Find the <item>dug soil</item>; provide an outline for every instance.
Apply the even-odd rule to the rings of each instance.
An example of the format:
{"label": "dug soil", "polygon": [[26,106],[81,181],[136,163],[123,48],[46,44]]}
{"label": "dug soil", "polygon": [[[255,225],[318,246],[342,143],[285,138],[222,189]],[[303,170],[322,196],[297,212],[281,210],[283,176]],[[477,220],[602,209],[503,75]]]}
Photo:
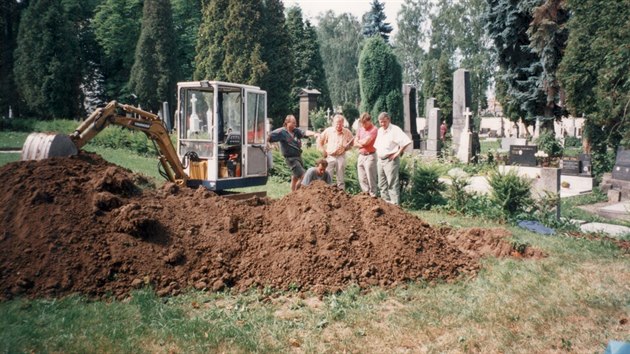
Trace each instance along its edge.
{"label": "dug soil", "polygon": [[161,295],[174,295],[191,288],[215,291],[226,289],[241,291],[253,288],[293,289],[316,293],[335,292],[355,283],[364,289],[372,286],[391,287],[413,280],[448,281],[474,275],[479,268],[479,259],[485,255],[529,257],[541,255],[534,249],[513,247],[507,238],[511,235],[504,229],[456,229],[432,226],[398,207],[365,195],[352,196],[333,187],[317,183],[277,200],[259,198],[242,201],[229,200],[204,189],[191,190],[168,183],[159,189],[143,188],[142,178],[127,170],[107,162],[97,155],[84,153],[75,157],[11,163],[0,169],[0,299],[6,300],[17,296],[36,297],[57,297],[77,293],[93,298],[106,297],[125,297],[135,288],[151,286]]}

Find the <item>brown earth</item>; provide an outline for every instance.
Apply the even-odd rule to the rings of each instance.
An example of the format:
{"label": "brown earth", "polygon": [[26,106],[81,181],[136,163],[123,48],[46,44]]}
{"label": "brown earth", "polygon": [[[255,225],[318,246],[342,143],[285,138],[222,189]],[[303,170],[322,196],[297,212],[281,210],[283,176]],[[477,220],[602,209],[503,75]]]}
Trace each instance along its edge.
{"label": "brown earth", "polygon": [[226,199],[204,189],[193,190],[168,183],[160,189],[141,189],[142,181],[140,177],[93,154],[83,154],[73,157],[11,163],[0,168],[0,279],[0,300],[17,296],[36,297],[56,297],[78,292],[92,298],[107,296],[125,297],[132,289],[150,285],[161,295],[174,295],[189,287],[216,291],[229,288],[239,291],[257,287],[267,287],[324,293],[337,291],[349,285],[390,287],[417,279],[448,281],[477,273],[481,256],[540,256],[540,252],[529,249],[515,249],[506,238],[510,235],[505,229],[455,229],[432,226],[399,208],[367,195],[352,196],[333,187],[318,183],[278,200],[260,199],[237,201]]}

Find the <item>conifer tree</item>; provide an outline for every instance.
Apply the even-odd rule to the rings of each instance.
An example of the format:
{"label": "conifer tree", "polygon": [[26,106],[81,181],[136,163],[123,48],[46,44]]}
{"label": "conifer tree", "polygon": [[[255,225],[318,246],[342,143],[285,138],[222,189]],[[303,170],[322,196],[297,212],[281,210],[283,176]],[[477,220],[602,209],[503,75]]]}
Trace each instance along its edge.
{"label": "conifer tree", "polygon": [[14,65],[14,60],[13,53],[15,51],[18,33],[20,14],[25,7],[25,3],[19,3],[15,0],[8,0],[0,3],[0,117],[8,116],[9,106],[15,116],[20,112],[20,101],[18,92],[15,88],[15,77],[13,73]]}
{"label": "conifer tree", "polygon": [[227,11],[230,0],[215,0],[202,2],[202,10],[203,14],[202,21],[200,25],[196,48],[197,54],[195,60],[196,66],[194,76],[195,80],[227,80],[223,70],[223,63],[225,56],[225,49],[223,43],[225,37],[228,31],[225,25],[225,15]]}
{"label": "conifer tree", "polygon": [[379,35],[383,38],[385,42],[389,42],[389,35],[393,29],[390,23],[385,22],[386,16],[384,13],[384,3],[381,3],[377,0],[373,0],[371,4],[371,8],[369,12],[365,13],[363,17],[363,36],[368,37]]}
{"label": "conifer tree", "polygon": [[103,52],[99,65],[101,69],[104,80],[106,100],[115,99],[124,102],[134,103],[128,90],[129,75],[135,59],[135,50],[140,34],[142,15],[142,0],[104,0],[96,9],[92,23],[96,40],[99,44]]}
{"label": "conifer tree", "polygon": [[172,10],[169,0],[145,0],[144,2],[141,32],[135,53],[135,61],[131,71],[129,86],[131,92],[137,94],[138,102],[143,108],[157,113],[161,107],[163,101],[169,101],[172,105],[175,94],[176,75],[177,65],[175,53],[176,44],[172,21]]}
{"label": "conifer tree", "polygon": [[177,38],[177,60],[179,67],[178,71],[181,76],[176,79],[179,81],[192,81],[195,70],[195,62],[197,38],[200,24],[202,20],[202,9],[201,0],[172,0],[173,12],[173,23]]}
{"label": "conifer tree", "polygon": [[539,56],[532,50],[527,32],[531,22],[533,6],[539,0],[527,0],[517,3],[510,0],[487,0],[489,5],[487,28],[490,36],[494,42],[498,64],[503,70],[503,76],[498,79],[506,81],[508,102],[501,102],[508,116],[512,120],[523,119],[527,125],[533,125],[536,119],[544,116],[544,109],[546,105],[546,95],[540,84],[543,68]]}
{"label": "conifer tree", "polygon": [[69,20],[59,0],[34,0],[24,12],[23,17],[20,23],[15,59],[17,64],[14,69],[17,86],[28,110],[33,113],[43,118],[63,117],[68,118],[73,118],[77,116],[80,108],[79,89],[81,72],[79,62],[79,46],[72,24]]}
{"label": "conifer tree", "polygon": [[287,26],[291,40],[291,50],[293,54],[293,61],[294,75],[291,90],[291,98],[292,102],[291,109],[294,114],[298,114],[299,104],[298,94],[300,89],[310,87],[318,90],[322,93],[318,98],[318,107],[323,108],[331,106],[323,63],[319,49],[319,45],[315,30],[308,21],[303,21],[302,12],[299,7],[290,7],[287,12]]}
{"label": "conifer tree", "polygon": [[284,15],[284,6],[281,0],[266,0],[263,15],[263,33],[262,37],[263,59],[267,63],[268,71],[260,84],[261,88],[267,91],[267,102],[268,116],[274,120],[273,125],[277,127],[281,125],[286,115],[290,113],[290,101],[291,83],[293,78],[292,55],[290,48],[290,39]]}
{"label": "conifer tree", "polygon": [[384,111],[388,112],[394,124],[402,127],[403,120],[402,83],[402,69],[395,56],[390,46],[379,36],[373,36],[366,41],[360,56],[359,65],[359,76],[361,88],[361,111],[368,111],[373,117],[377,117],[379,113]]}

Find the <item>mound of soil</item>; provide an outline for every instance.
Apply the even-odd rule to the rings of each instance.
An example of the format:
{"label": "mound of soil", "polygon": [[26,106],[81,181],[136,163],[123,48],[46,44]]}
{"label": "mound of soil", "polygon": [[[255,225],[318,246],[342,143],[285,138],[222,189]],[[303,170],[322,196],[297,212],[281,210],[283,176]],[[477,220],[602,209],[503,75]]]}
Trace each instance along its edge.
{"label": "mound of soil", "polygon": [[389,287],[411,280],[448,280],[475,273],[479,267],[479,258],[488,254],[503,256],[520,251],[519,255],[535,255],[514,249],[505,239],[508,234],[504,229],[478,229],[458,230],[434,227],[397,207],[366,195],[351,196],[333,187],[318,183],[275,201],[264,198],[236,201],[224,198],[204,189],[192,190],[167,183],[160,189],[141,189],[139,177],[127,170],[111,164],[94,154],[81,154],[73,157],[11,163],[0,168],[0,249],[0,300],[18,296],[53,297],[76,293],[91,297],[110,296],[125,297],[132,289],[152,285],[160,295],[174,295],[189,287],[214,291],[230,288],[240,291],[253,287],[268,287],[318,292],[333,292],[352,284]]}

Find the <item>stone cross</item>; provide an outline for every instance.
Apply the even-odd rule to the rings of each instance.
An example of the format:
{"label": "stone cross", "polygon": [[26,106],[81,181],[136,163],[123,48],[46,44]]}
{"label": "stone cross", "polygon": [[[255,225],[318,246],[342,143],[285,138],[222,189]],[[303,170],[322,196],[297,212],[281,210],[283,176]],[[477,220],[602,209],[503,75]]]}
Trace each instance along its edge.
{"label": "stone cross", "polygon": [[473,114],[467,106],[463,112],[463,115],[465,119],[465,124],[463,132],[470,132],[472,131],[471,126],[471,118]]}
{"label": "stone cross", "polygon": [[329,106],[326,111],[327,113],[327,119],[329,122],[331,118],[330,114],[331,116],[331,110]]}

